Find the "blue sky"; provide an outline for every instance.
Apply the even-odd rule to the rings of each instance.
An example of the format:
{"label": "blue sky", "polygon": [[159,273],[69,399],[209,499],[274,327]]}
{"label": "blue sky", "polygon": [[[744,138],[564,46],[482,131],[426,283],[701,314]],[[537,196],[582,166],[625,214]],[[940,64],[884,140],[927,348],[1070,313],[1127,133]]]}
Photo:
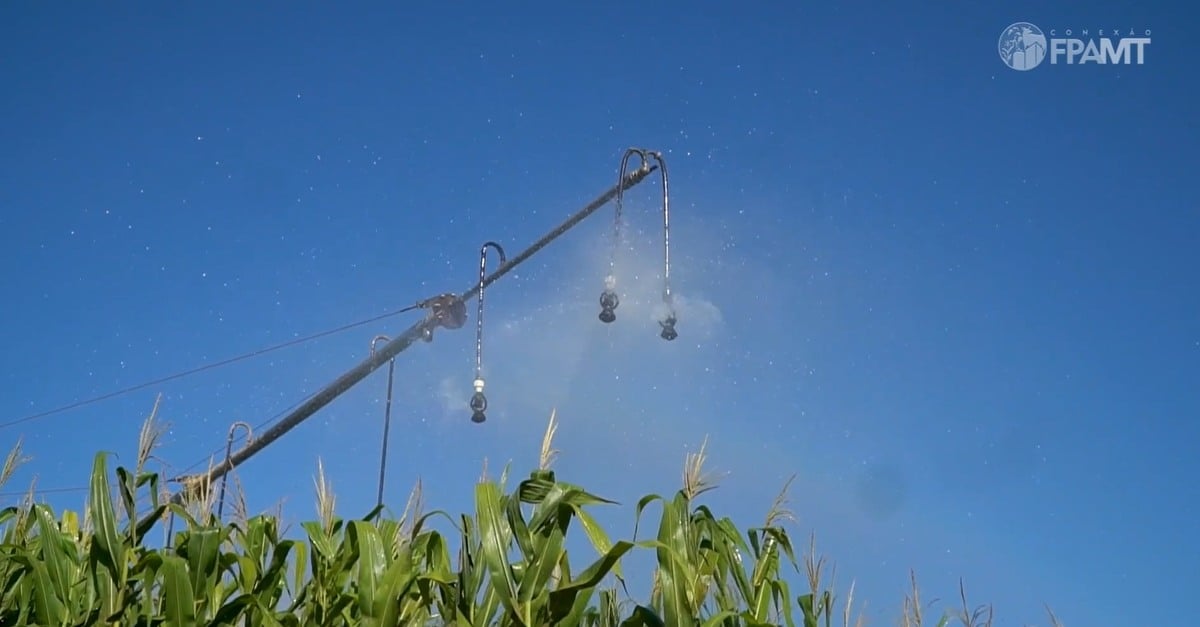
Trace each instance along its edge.
{"label": "blue sky", "polygon": [[[793,473],[798,538],[811,531],[876,622],[897,616],[911,567],[930,598],[954,599],[962,576],[973,601],[995,603],[1000,624],[1046,624],[1040,605],[1048,602],[1069,625],[1171,624],[1195,586],[1200,330],[1196,284],[1196,130],[1183,11],[1110,2],[1069,9],[1019,2],[949,9],[774,3],[740,10],[722,2],[457,8],[382,4],[6,5],[0,12],[0,242],[5,256],[0,271],[0,423],[405,306],[429,295],[471,287],[482,241],[497,240],[514,254],[613,183],[623,149],[635,145],[663,151],[671,174],[673,286],[680,299],[679,341],[661,342],[650,313],[660,286],[658,184],[653,178],[627,195],[628,245],[618,257],[624,299],[615,325],[596,321],[614,211],[608,206],[488,291],[485,366],[492,409],[484,426],[467,420],[475,338],[468,328],[413,347],[398,359],[387,499],[398,509],[419,475],[431,507],[465,511],[485,457],[493,473],[509,459],[519,475],[532,468],[548,414],[558,408],[561,476],[625,504],[601,515],[617,536],[632,533],[632,505],[642,493],[676,491],[683,459],[707,436],[713,469],[727,474],[709,502],[744,523],[759,523],[776,492]],[[231,421],[265,422],[365,358],[374,335],[399,333],[418,317],[405,315],[58,415],[0,428],[0,445],[23,438],[32,460],[5,490],[19,491],[32,480],[55,506],[79,508],[95,450],[133,457],[139,425],[160,392],[169,431],[159,457],[178,472],[222,448]],[[313,516],[312,479],[321,458],[346,516],[364,514],[374,502],[385,376],[383,369],[238,470],[254,510],[283,505],[290,522]],[[1048,29],[1152,29],[1145,65],[1005,67],[996,51],[999,32],[1020,20]]]}

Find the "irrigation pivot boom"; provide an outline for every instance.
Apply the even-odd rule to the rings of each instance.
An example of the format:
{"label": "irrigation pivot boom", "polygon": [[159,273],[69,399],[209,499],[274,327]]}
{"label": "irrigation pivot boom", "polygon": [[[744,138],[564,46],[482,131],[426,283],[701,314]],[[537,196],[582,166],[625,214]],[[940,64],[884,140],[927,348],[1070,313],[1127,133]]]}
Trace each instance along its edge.
{"label": "irrigation pivot boom", "polygon": [[[372,350],[368,357],[333,381],[261,434],[248,440],[240,450],[227,453],[224,459],[206,472],[174,478],[182,487],[170,500],[175,503],[182,503],[185,495],[211,485],[323,408],[418,340],[430,341],[435,328],[458,329],[465,323],[466,303],[481,294],[484,289],[615,198],[620,199],[623,192],[643,181],[650,173],[662,169],[665,216],[666,172],[660,153],[631,148],[625,153],[617,183],[524,250],[509,259],[502,259],[501,265],[491,274],[482,279],[461,295],[441,294],[417,304],[428,312],[423,318],[376,350]],[[483,422],[482,409],[487,407],[482,395],[482,382],[476,369],[475,393],[470,404],[475,413],[471,419],[475,422]],[[671,312],[664,326],[663,339],[674,339],[675,313]],[[625,173],[630,155],[640,155],[642,163],[638,169]],[[669,306],[670,293],[668,288],[665,294]]]}

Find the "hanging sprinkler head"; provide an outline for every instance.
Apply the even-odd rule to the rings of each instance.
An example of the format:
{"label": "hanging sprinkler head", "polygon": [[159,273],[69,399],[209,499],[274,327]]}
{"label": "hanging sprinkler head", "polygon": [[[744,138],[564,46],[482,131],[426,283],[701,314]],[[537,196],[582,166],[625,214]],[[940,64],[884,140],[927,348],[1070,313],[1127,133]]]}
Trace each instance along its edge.
{"label": "hanging sprinkler head", "polygon": [[501,265],[507,262],[505,252],[499,244],[490,241],[483,244],[480,250],[480,257],[477,314],[476,347],[476,363],[475,378],[473,383],[474,391],[469,403],[473,413],[471,419],[475,423],[482,423],[486,421],[486,411],[488,404],[484,391],[485,383],[482,372],[482,347],[484,303],[487,253],[489,248],[495,249],[499,257]]}
{"label": "hanging sprinkler head", "polygon": [[675,329],[676,318],[670,286],[669,206],[669,195],[667,169],[661,153],[637,148],[630,148],[624,154],[621,163],[615,202],[615,214],[613,234],[613,244],[610,262],[610,271],[605,280],[605,288],[600,297],[601,311],[598,318],[605,323],[612,323],[616,318],[615,311],[619,304],[619,297],[616,291],[615,264],[616,255],[621,241],[621,235],[623,200],[623,188],[619,183],[625,179],[630,157],[639,156],[642,170],[648,169],[650,158],[656,161],[661,173],[663,195],[662,200],[664,256],[664,302],[667,306],[667,314],[659,323],[661,328],[660,337],[671,342],[679,336]]}
{"label": "hanging sprinkler head", "polygon": [[600,303],[602,310],[598,318],[605,323],[611,323],[616,320],[615,310],[619,305],[619,298],[615,290],[616,280],[614,276],[610,274],[605,279],[605,288],[600,297]]}
{"label": "hanging sprinkler head", "polygon": [[[673,309],[668,309],[668,313],[659,323],[661,328],[660,337],[665,340],[671,341],[677,338],[678,334],[675,329],[675,325],[677,321],[675,313]],[[668,299],[668,306],[670,304]]]}
{"label": "hanging sprinkler head", "polygon": [[475,391],[470,400],[469,405],[473,411],[471,420],[475,423],[482,423],[486,421],[486,416],[485,414],[488,404],[486,397],[483,392],[485,384],[484,380],[480,378],[474,381],[474,387]]}

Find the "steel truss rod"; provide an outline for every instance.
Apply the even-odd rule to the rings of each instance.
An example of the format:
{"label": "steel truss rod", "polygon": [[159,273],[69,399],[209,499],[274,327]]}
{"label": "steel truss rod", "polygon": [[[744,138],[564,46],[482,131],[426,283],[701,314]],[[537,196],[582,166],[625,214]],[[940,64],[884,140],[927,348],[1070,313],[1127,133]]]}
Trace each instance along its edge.
{"label": "steel truss rod", "polygon": [[[380,367],[420,339],[429,339],[434,329],[443,324],[436,308],[430,313],[322,389],[315,395],[244,446],[204,473],[176,478],[183,486],[170,500],[179,505],[187,492],[218,480],[293,429]],[[490,285],[616,197],[618,193],[635,186],[658,168],[644,162],[642,167],[631,173],[527,248],[504,263],[481,283],[474,285],[458,298],[460,307],[479,294],[480,290]]]}

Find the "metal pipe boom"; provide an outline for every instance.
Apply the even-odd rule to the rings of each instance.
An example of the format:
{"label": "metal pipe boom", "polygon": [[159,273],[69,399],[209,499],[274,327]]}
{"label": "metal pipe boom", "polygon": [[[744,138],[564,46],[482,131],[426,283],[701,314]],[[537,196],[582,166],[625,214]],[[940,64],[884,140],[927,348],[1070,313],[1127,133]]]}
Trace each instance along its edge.
{"label": "metal pipe boom", "polygon": [[[419,339],[428,338],[439,323],[438,317],[431,312],[357,365],[339,377],[245,446],[204,473],[178,478],[184,487],[171,497],[171,502],[181,504],[185,493],[221,478],[310,417]],[[638,184],[658,167],[644,163],[642,167],[630,174],[527,248],[504,263],[481,283],[477,283],[458,298],[464,303],[477,296],[482,289],[487,287],[613,199],[617,194]]]}

